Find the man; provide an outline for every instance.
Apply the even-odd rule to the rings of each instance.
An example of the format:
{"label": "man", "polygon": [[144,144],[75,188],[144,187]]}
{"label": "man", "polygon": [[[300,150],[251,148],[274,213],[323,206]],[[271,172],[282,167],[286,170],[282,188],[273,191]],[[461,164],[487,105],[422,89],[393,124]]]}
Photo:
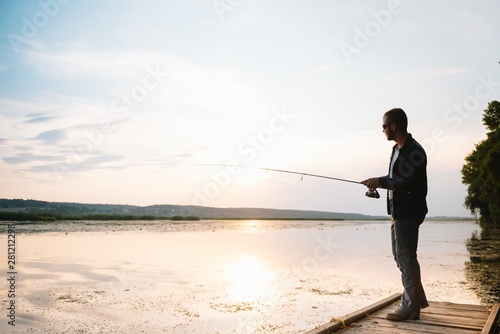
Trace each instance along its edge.
{"label": "man", "polygon": [[387,319],[396,321],[409,320],[419,320],[420,310],[428,306],[427,300],[421,282],[420,267],[417,258],[417,249],[419,226],[423,222],[428,211],[426,202],[427,188],[427,181],[426,168],[427,160],[425,152],[421,145],[407,131],[407,117],[404,111],[399,108],[388,110],[383,116],[382,127],[387,139],[395,141],[390,160],[388,175],[366,179],[362,183],[368,187],[370,191],[380,188],[388,189],[387,200],[387,211],[392,217],[391,232],[392,250],[396,263],[402,274],[402,282],[404,289],[401,300],[401,304],[397,310],[386,315]]}

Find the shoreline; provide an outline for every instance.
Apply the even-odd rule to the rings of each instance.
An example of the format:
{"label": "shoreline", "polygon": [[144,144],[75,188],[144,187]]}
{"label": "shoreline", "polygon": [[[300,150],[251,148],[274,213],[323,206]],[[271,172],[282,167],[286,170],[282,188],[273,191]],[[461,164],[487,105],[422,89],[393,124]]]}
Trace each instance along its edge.
{"label": "shoreline", "polygon": [[[163,220],[168,221],[197,221],[218,220],[222,221],[235,220],[251,220],[274,221],[302,221],[306,220],[311,221],[358,221],[362,220],[371,221],[382,221],[392,219],[388,216],[386,217],[368,218],[361,219],[357,218],[319,218],[297,217],[287,218],[265,217],[209,217],[187,216],[169,216],[165,217],[161,216],[134,216],[104,215],[100,215],[96,217],[88,216],[87,215],[76,217],[67,216],[60,215],[61,218],[51,219],[3,219],[0,214],[0,224],[5,224],[9,222],[32,223],[60,222],[77,221],[159,221]],[[474,221],[479,222],[479,220],[475,218],[461,217],[439,217],[429,217],[424,220],[427,221]]]}
{"label": "shoreline", "polygon": [[[17,233],[29,234],[34,233],[65,232],[64,233],[101,231],[102,232],[112,232],[133,230],[140,231],[172,232],[189,231],[204,231],[251,229],[255,231],[264,230],[302,228],[306,229],[323,228],[340,225],[341,226],[375,224],[390,224],[390,219],[371,220],[325,219],[205,219],[201,220],[190,221],[156,220],[71,220],[49,221],[0,221],[0,233],[7,232],[9,224],[13,224]],[[438,220],[426,219],[423,224],[447,223],[461,224],[463,223],[480,225],[475,221],[471,220]]]}

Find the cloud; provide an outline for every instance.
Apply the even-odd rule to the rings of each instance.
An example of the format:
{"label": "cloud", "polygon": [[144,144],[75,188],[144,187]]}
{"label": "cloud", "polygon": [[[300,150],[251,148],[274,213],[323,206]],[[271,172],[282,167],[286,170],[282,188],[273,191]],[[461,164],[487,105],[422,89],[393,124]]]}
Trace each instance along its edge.
{"label": "cloud", "polygon": [[99,154],[99,155],[70,164],[61,161],[61,157],[57,157],[47,158],[47,161],[56,161],[55,163],[47,164],[42,164],[34,166],[30,166],[26,171],[38,173],[50,173],[62,178],[70,175],[74,173],[84,172],[102,169],[123,169],[127,167],[122,164],[111,164],[113,163],[122,161],[125,157],[121,155],[105,154]]}
{"label": "cloud", "polygon": [[55,118],[56,117],[50,116],[45,116],[41,117],[38,117],[32,118],[24,122],[24,123],[28,124],[35,123],[40,123],[49,121]]}
{"label": "cloud", "polygon": [[26,117],[31,118],[35,118],[44,116],[46,115],[40,112],[33,112],[35,113],[27,114]]}
{"label": "cloud", "polygon": [[6,157],[2,159],[5,163],[13,165],[16,165],[29,163],[41,161],[45,162],[50,161],[56,161],[60,160],[60,158],[55,156],[41,155],[34,155],[30,153],[21,153],[10,157]]}
{"label": "cloud", "polygon": [[33,51],[25,52],[26,58],[29,62],[37,66],[39,70],[61,77],[87,77],[104,78],[108,79],[113,78],[126,78],[136,74],[138,69],[144,70],[146,66],[163,61],[169,55],[141,50],[137,50],[117,52],[84,49],[80,47],[71,47],[62,51]]}
{"label": "cloud", "polygon": [[106,155],[101,155],[94,157],[91,158],[86,161],[87,164],[92,165],[100,164],[110,162],[120,161],[123,160],[124,156],[120,155],[115,155],[110,154]]}
{"label": "cloud", "polygon": [[327,74],[331,74],[331,72],[339,71],[339,70],[343,69],[344,65],[332,64],[324,64],[326,65],[322,65],[309,68],[305,69],[305,70],[294,73],[295,76],[301,77],[313,75],[326,73]]}
{"label": "cloud", "polygon": [[41,133],[34,138],[35,140],[39,140],[44,142],[46,144],[55,144],[59,142],[66,137],[64,131],[62,130],[56,129],[54,130],[46,131]]}
{"label": "cloud", "polygon": [[0,116],[2,116],[11,119],[16,119],[28,112],[31,114],[36,114],[32,112],[40,108],[40,101],[32,102],[24,100],[6,99],[0,97]]}
{"label": "cloud", "polygon": [[[97,50],[79,46],[70,46],[62,51],[32,51],[25,54],[29,62],[33,63],[37,68],[51,76],[60,76],[66,78],[74,78],[119,80],[111,87],[115,87],[109,98],[120,100],[123,95],[130,95],[130,91],[143,83],[152,68],[168,74],[142,106],[143,109],[146,104],[152,104],[155,109],[159,104],[163,107],[176,108],[180,106],[185,110],[202,110],[214,112],[224,112],[224,118],[231,117],[238,120],[242,117],[252,118],[255,113],[264,109],[256,91],[260,85],[254,73],[235,72],[233,68],[227,67],[205,67],[168,52],[157,52],[145,50],[119,51]],[[315,71],[329,71],[334,70],[329,65]],[[199,117],[210,117],[209,112],[199,113]],[[238,116],[234,114],[234,109],[241,111]],[[93,81],[88,81],[91,86]]]}
{"label": "cloud", "polygon": [[146,168],[150,171],[155,171],[161,173],[165,171],[165,168],[174,167],[185,166],[189,164],[185,161],[190,161],[193,163],[192,159],[193,155],[186,153],[184,154],[175,154],[167,158],[157,159],[153,159],[131,163],[127,164],[127,167],[134,168]]}
{"label": "cloud", "polygon": [[389,82],[394,83],[400,83],[411,82],[429,78],[442,77],[468,72],[472,70],[472,68],[467,66],[458,66],[456,67],[443,68],[435,69],[426,69],[405,71],[397,72],[388,74],[383,76],[382,79]]}

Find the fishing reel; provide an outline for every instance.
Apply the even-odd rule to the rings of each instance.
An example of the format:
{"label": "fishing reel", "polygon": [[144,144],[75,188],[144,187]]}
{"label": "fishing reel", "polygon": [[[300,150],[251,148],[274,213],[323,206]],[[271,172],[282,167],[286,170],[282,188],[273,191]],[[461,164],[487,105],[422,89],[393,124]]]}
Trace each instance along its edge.
{"label": "fishing reel", "polygon": [[364,194],[368,197],[372,198],[376,198],[376,199],[380,198],[380,196],[377,190],[375,189],[370,189]]}

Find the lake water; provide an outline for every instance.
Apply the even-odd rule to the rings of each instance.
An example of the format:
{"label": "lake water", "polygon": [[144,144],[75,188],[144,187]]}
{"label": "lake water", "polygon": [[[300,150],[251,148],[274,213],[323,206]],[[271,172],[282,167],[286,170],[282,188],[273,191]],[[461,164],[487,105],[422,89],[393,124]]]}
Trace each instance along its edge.
{"label": "lake water", "polygon": [[[402,290],[399,272],[390,253],[390,221],[275,221],[243,220],[239,221],[214,221],[180,222],[162,221],[94,222],[31,224],[16,224],[16,327],[8,325],[7,311],[0,319],[0,332],[13,333],[141,333],[300,333],[361,308]],[[464,268],[470,257],[464,242],[480,227],[472,221],[426,221],[421,227],[418,253],[422,271],[422,280],[429,300],[476,304],[481,303],[465,277]],[[0,242],[2,270],[1,291],[7,291],[7,236],[3,232]],[[4,292],[0,298],[2,309],[6,309],[10,300]]]}

